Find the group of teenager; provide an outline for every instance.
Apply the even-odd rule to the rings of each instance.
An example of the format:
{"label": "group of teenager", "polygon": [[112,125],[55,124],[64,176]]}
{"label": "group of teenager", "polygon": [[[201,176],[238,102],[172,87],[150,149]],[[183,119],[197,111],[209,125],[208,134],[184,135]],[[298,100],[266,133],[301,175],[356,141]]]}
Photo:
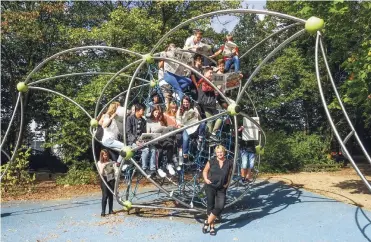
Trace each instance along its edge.
{"label": "group of teenager", "polygon": [[[218,110],[227,108],[228,104],[208,82],[194,73],[179,65],[174,68],[174,64],[167,60],[161,60],[159,64],[159,88],[152,93],[151,100],[146,107],[140,103],[134,104],[129,112],[122,107],[118,102],[111,103],[108,109],[99,119],[99,123],[103,129],[102,145],[108,148],[115,148],[120,149],[125,145],[120,141],[120,135],[126,135],[127,146],[140,147],[141,154],[140,159],[142,169],[150,176],[157,175],[163,178],[169,175],[174,176],[180,170],[183,163],[189,162],[190,154],[190,139],[194,138],[197,142],[197,150],[201,150],[206,138],[218,143],[217,132],[221,130],[222,119],[212,120],[195,125],[153,144],[146,146],[141,138],[143,133],[166,133],[175,129],[190,125],[200,120],[217,114]],[[205,222],[202,230],[205,234],[210,226],[210,234],[215,235],[214,221],[220,214],[224,206],[227,187],[231,177],[233,161],[226,159],[226,149],[219,144],[215,149],[215,156],[207,162],[203,174],[206,188],[208,218]],[[217,67],[203,66],[208,59],[201,55],[195,54],[191,66],[211,82],[215,73],[222,74],[228,72],[233,63],[235,72],[239,72],[238,46],[231,48],[226,44],[208,58],[215,58],[221,53],[224,57],[217,61]],[[241,161],[241,183],[249,182],[254,161],[254,144],[249,144],[241,140],[240,147]],[[114,161],[109,158],[109,151],[105,149],[101,151],[98,167],[100,173],[112,191],[115,180],[114,169],[107,169],[124,160],[120,157]],[[197,49],[202,46],[202,33],[199,29],[194,34],[186,40],[185,45],[183,49],[192,50],[197,53]],[[109,199],[109,213],[112,213],[113,195],[109,191],[106,185],[102,183],[102,216],[105,215],[106,204]],[[177,47],[171,43],[160,56],[165,57],[171,57]],[[119,132],[124,118],[126,119],[126,133]],[[232,41],[232,35],[226,35],[226,43]],[[242,134],[244,127],[240,124],[238,131]],[[124,165],[123,170],[128,166]]]}

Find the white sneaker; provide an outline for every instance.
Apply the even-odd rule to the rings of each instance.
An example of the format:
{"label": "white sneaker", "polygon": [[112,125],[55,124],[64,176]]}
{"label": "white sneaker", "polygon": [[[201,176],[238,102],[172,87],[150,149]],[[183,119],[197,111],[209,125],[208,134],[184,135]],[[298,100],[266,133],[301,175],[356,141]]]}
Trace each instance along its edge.
{"label": "white sneaker", "polygon": [[183,156],[179,156],[179,166],[183,165],[184,160]]}
{"label": "white sneaker", "polygon": [[167,165],[167,170],[168,170],[170,175],[174,176],[176,172],[175,171],[172,165],[170,164]]}
{"label": "white sneaker", "polygon": [[157,171],[160,177],[162,178],[166,177],[166,173],[161,169],[158,169]]}
{"label": "white sneaker", "polygon": [[121,170],[124,171],[127,169],[128,165],[126,164],[123,165]]}
{"label": "white sneaker", "polygon": [[177,166],[176,170],[177,168],[177,171],[181,171],[182,167],[181,169],[181,166]]}

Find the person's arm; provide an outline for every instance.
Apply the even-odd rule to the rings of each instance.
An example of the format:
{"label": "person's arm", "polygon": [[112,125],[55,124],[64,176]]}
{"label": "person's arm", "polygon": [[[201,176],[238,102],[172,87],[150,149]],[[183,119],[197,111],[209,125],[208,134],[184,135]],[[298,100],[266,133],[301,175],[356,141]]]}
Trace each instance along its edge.
{"label": "person's arm", "polygon": [[103,116],[105,116],[105,118],[103,120],[102,127],[105,128],[109,126],[114,118],[115,118],[116,114],[115,112],[110,118],[107,114]]}
{"label": "person's arm", "polygon": [[161,69],[165,68],[164,67],[164,61],[162,60],[160,60],[158,64],[158,67]]}
{"label": "person's arm", "polygon": [[195,38],[192,36],[188,38],[187,38],[185,42],[185,44],[183,48],[185,50],[187,50],[193,47],[191,45],[192,41],[192,38]]}
{"label": "person's arm", "polygon": [[134,117],[131,115],[127,117],[126,127],[126,131],[127,135],[128,143],[134,143],[135,139],[134,133],[135,131],[131,129],[133,128],[132,121]]}
{"label": "person's arm", "polygon": [[210,168],[210,161],[208,161],[205,166],[204,170],[203,171],[203,177],[206,184],[211,184],[211,182],[208,178],[208,176],[207,178]]}
{"label": "person's arm", "polygon": [[176,122],[178,127],[181,127],[182,125],[182,118],[180,114],[180,110],[179,108],[176,114]]}
{"label": "person's arm", "polygon": [[214,58],[222,53],[222,49],[220,49],[212,55],[211,54],[210,58]]}
{"label": "person's arm", "polygon": [[227,188],[228,186],[232,175],[233,165],[233,163],[229,163],[232,164],[231,166],[230,164],[228,178],[227,183],[222,187]]}
{"label": "person's arm", "polygon": [[236,55],[234,56],[239,56],[239,52],[238,47],[236,47],[232,49],[232,54]]}

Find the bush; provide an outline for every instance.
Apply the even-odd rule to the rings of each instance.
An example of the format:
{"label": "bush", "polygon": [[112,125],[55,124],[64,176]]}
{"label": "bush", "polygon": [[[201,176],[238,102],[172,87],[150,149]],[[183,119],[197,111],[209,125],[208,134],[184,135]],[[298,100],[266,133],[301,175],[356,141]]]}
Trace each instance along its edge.
{"label": "bush", "polygon": [[8,168],[5,174],[2,178],[1,183],[1,188],[3,192],[8,192],[12,193],[21,192],[32,189],[35,181],[35,174],[31,175],[29,173],[29,160],[30,154],[31,149],[22,148],[18,150],[18,154],[13,162],[5,164],[0,167],[1,173],[3,173],[9,164]]}
{"label": "bush", "polygon": [[262,157],[262,170],[272,172],[278,172],[299,171],[303,170],[306,166],[317,165],[332,164],[335,162],[327,157],[328,150],[330,146],[330,142],[315,134],[307,135],[301,132],[299,132],[289,135],[282,132],[274,132],[272,133],[267,133],[267,144],[265,148],[265,153]]}
{"label": "bush", "polygon": [[77,185],[96,184],[97,182],[97,173],[95,169],[91,163],[87,161],[78,161],[80,162],[75,161],[69,168],[69,169],[66,175],[59,177],[55,180],[58,185]]}

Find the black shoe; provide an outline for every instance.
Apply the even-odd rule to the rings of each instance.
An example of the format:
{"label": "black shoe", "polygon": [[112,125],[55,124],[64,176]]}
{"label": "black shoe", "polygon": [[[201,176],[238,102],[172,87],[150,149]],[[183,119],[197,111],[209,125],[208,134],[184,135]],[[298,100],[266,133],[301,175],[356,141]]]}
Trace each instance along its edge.
{"label": "black shoe", "polygon": [[101,217],[105,217],[105,213],[101,213]]}
{"label": "black shoe", "polygon": [[210,227],[210,235],[215,236],[216,234],[216,232],[215,227]]}
{"label": "black shoe", "polygon": [[209,225],[207,222],[207,219],[206,221],[205,219],[204,224],[202,228],[202,231],[205,235],[208,231]]}
{"label": "black shoe", "polygon": [[115,214],[113,210],[109,212],[109,215]]}

